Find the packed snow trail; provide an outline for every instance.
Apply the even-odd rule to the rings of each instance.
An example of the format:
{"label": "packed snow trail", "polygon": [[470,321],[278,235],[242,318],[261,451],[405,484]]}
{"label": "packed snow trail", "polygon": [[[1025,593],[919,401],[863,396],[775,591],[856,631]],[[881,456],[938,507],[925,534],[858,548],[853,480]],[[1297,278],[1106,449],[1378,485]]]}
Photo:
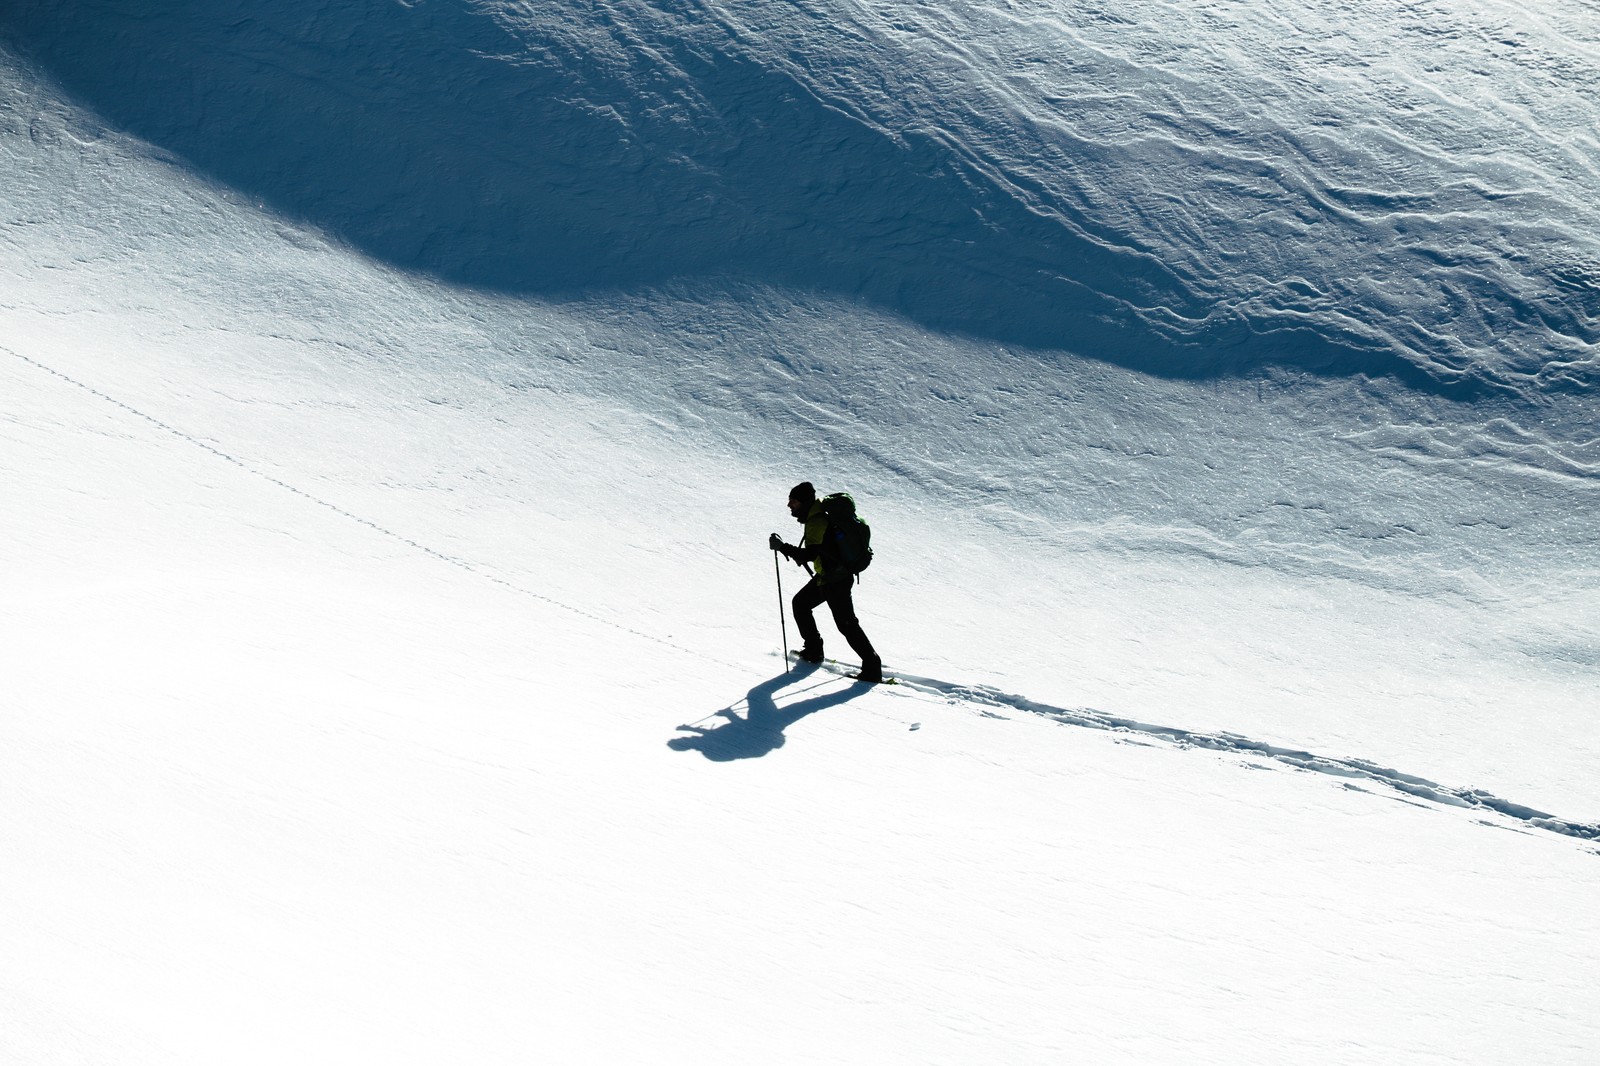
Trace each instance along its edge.
{"label": "packed snow trail", "polygon": [[1364,779],[1386,786],[1401,794],[1447,806],[1475,809],[1500,815],[1541,829],[1585,840],[1600,840],[1600,824],[1574,822],[1496,796],[1482,790],[1446,786],[1356,757],[1332,757],[1258,741],[1232,733],[1205,733],[1174,726],[1159,725],[1122,718],[1089,708],[1061,708],[985,686],[974,686],[899,673],[898,678],[913,689],[979,708],[997,707],[1044,716],[1067,725],[1118,732],[1164,741],[1180,748],[1194,748],[1246,756],[1260,756],[1296,769],[1347,779]]}
{"label": "packed snow trail", "polygon": [[[972,685],[893,671],[897,686],[994,717],[993,708],[1039,715],[1060,723],[1161,741],[1182,749],[1190,748],[1265,759],[1298,770],[1350,780],[1367,780],[1409,797],[1449,807],[1472,809],[1585,841],[1600,840],[1600,825],[1575,822],[1475,789],[1449,787],[1359,758],[1323,756],[1230,733],[1206,733],[1178,727],[1139,722],[1088,708],[1062,708],[982,685]],[[716,762],[765,756],[785,744],[784,730],[809,715],[843,705],[872,691],[875,686],[859,682],[842,688],[813,680],[818,673],[849,680],[855,667],[831,660],[818,664],[802,664],[753,688],[746,698],[677,729],[688,734],[668,742],[675,751],[697,750]],[[921,723],[895,718],[910,729],[921,729]],[[790,698],[780,706],[775,697],[781,692]],[[722,724],[705,726],[710,718],[720,719]]]}

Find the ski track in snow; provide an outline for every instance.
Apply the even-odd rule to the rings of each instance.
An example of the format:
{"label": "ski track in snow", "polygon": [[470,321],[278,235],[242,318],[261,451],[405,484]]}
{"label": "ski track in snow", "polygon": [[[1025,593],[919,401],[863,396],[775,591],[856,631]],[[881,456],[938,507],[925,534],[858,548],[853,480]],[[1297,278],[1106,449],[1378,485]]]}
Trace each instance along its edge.
{"label": "ski track in snow", "polygon": [[[1380,784],[1406,796],[1446,806],[1476,810],[1505,817],[1536,828],[1588,841],[1600,840],[1600,825],[1567,820],[1477,789],[1451,787],[1356,757],[1332,757],[1259,741],[1233,733],[1207,733],[1119,717],[1090,708],[1063,708],[990,687],[943,680],[892,670],[897,687],[952,703],[966,705],[998,718],[987,707],[1038,715],[1068,725],[1134,735],[1172,744],[1177,747],[1209,750],[1232,755],[1261,757],[1298,770],[1351,780],[1365,780]],[[795,719],[848,697],[835,694],[812,698],[805,709],[785,708],[784,717]],[[822,669],[845,676],[856,667],[829,662]],[[736,705],[715,713],[731,720]],[[706,733],[696,722],[679,728]]]}
{"label": "ski track in snow", "polygon": [[[895,671],[897,682],[911,691],[981,710],[992,707],[1040,715],[1064,724],[1137,735],[1188,748],[1263,757],[1293,768],[1342,778],[1370,780],[1409,796],[1444,805],[1495,813],[1531,826],[1584,840],[1600,840],[1600,825],[1575,822],[1476,789],[1454,788],[1358,758],[1325,756],[1271,744],[1232,733],[1205,733],[1118,717],[1090,708],[1062,708],[982,685],[972,685]],[[224,450],[73,377],[10,348],[0,348],[21,362],[70,384],[250,474],[421,553],[517,593],[641,639],[736,670],[741,667],[516,584],[472,562],[444,553],[260,470]],[[869,688],[859,682],[854,691],[826,693],[778,707],[770,692],[788,683],[787,674],[756,687],[744,702],[751,711],[743,720],[735,714],[737,703],[710,716],[726,718],[725,726],[703,730],[698,722],[680,726],[679,730],[698,734],[698,739],[681,737],[670,742],[677,751],[697,748],[712,759],[750,758],[766,754],[784,743],[783,730],[799,718],[845,701]],[[853,668],[832,662],[822,665],[829,673],[844,674]],[[764,719],[757,721],[753,708],[758,699],[764,704]],[[738,732],[737,742],[730,741],[729,732]],[[907,723],[910,729],[920,729],[920,723]]]}
{"label": "ski track in snow", "polygon": [[641,639],[650,641],[681,653],[695,655],[706,660],[737,669],[732,664],[684,647],[662,637],[633,628],[525,587],[472,562],[438,550],[265,472],[226,451],[94,387],[36,360],[7,348],[1,349],[21,361],[87,392],[185,442],[305,500],[417,551],[514,592]]}

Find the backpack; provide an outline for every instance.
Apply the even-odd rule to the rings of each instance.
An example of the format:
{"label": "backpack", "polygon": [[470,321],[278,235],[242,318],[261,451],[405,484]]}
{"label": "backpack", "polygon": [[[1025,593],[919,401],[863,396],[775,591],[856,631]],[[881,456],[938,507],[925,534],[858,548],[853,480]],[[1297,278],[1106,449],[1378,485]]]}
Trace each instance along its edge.
{"label": "backpack", "polygon": [[855,502],[849,494],[840,492],[824,496],[820,502],[828,522],[823,544],[828,561],[826,565],[831,570],[836,563],[839,570],[853,578],[870,565],[873,553],[870,544],[871,531],[869,525],[856,514]]}

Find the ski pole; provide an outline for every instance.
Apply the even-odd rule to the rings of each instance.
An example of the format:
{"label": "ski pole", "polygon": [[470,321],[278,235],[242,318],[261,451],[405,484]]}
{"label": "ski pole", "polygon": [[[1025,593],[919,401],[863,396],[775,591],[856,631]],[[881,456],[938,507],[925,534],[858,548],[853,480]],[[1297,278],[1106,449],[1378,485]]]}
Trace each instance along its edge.
{"label": "ski pole", "polygon": [[778,561],[778,551],[773,551],[775,570],[775,576],[777,583],[778,604],[786,669],[786,673],[791,672],[789,651],[787,643],[786,622],[784,611],[784,603],[781,582],[781,568]]}

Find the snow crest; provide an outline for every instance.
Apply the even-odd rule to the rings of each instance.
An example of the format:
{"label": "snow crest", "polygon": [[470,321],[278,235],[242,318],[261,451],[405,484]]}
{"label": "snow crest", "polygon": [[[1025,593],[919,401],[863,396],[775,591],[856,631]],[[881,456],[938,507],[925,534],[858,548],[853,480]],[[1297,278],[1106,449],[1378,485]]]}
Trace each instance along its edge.
{"label": "snow crest", "polygon": [[1530,9],[1491,3],[1253,3],[1066,4],[1049,0],[955,0],[935,5],[839,0],[356,3],[165,0],[133,6],[108,0],[19,0],[0,15],[0,27],[104,115],[222,181],[404,268],[513,292],[573,295],[717,276],[796,286],[867,301],[932,326],[1045,349],[1067,349],[1165,375],[1195,377],[1275,366],[1395,376],[1427,390],[1533,398],[1592,390],[1600,363],[1600,156],[1590,89],[1600,74],[1600,15],[1570,0]]}

